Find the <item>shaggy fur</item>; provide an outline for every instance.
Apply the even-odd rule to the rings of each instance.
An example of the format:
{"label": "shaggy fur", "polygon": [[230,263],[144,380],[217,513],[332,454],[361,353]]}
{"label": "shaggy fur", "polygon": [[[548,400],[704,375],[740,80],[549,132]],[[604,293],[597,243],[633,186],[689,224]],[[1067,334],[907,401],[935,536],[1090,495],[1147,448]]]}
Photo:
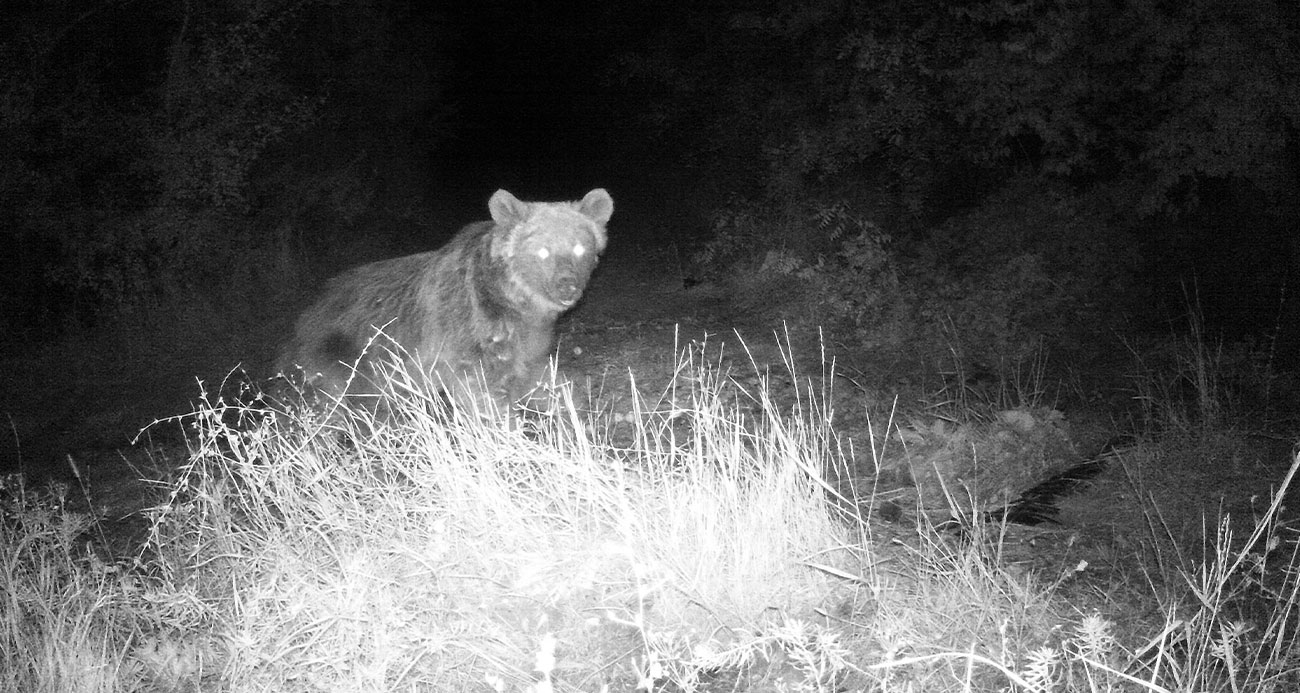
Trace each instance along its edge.
{"label": "shaggy fur", "polygon": [[[284,374],[300,366],[308,384],[332,395],[373,393],[374,364],[394,354],[433,377],[439,387],[457,397],[482,395],[483,385],[499,407],[507,407],[535,387],[543,375],[553,346],[556,319],[578,301],[606,243],[606,224],[613,211],[613,201],[604,189],[595,189],[578,202],[526,203],[501,189],[488,202],[491,220],[469,224],[441,249],[358,266],[330,280],[318,300],[298,317],[294,338],[282,352],[278,365]],[[365,354],[361,353],[381,328],[384,333]]]}

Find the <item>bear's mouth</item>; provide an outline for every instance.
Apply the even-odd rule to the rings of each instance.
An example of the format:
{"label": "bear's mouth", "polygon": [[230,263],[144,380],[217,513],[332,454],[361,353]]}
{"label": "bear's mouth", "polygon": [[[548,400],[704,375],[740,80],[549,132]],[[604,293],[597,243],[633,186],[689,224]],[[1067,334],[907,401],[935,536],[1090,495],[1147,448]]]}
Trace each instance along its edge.
{"label": "bear's mouth", "polygon": [[581,296],[583,290],[576,282],[568,281],[553,286],[553,290],[550,293],[557,304],[565,308],[573,306]]}

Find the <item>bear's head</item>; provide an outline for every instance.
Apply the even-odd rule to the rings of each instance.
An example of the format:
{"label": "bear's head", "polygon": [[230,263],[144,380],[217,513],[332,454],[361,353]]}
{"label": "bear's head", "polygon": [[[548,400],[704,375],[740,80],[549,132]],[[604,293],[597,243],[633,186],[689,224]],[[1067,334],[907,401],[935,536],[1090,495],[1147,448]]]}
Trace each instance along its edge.
{"label": "bear's head", "polygon": [[594,189],[579,202],[539,203],[522,202],[506,190],[498,190],[489,200],[489,209],[495,225],[492,254],[504,261],[511,280],[538,309],[558,314],[572,307],[579,299],[606,243],[606,224],[614,211],[612,199],[604,189]]}

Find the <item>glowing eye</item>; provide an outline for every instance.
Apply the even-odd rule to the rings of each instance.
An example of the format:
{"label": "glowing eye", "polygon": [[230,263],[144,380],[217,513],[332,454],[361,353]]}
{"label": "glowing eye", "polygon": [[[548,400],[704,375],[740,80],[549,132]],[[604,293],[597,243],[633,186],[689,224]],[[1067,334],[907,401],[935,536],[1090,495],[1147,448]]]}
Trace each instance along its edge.
{"label": "glowing eye", "polygon": [[576,257],[580,257],[584,255],[586,251],[585,246],[578,244],[573,247],[572,254]]}
{"label": "glowing eye", "polygon": [[536,253],[539,258],[544,260],[548,258],[550,254],[549,249],[545,248],[539,248]]}

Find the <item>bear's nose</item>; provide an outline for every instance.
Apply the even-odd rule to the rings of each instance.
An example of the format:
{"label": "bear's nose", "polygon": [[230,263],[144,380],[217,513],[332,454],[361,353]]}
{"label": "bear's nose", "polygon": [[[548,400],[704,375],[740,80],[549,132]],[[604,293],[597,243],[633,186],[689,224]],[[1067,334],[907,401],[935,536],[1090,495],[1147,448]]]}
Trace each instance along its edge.
{"label": "bear's nose", "polygon": [[557,283],[556,290],[556,296],[564,306],[569,306],[576,302],[581,293],[581,289],[576,282],[572,281]]}

